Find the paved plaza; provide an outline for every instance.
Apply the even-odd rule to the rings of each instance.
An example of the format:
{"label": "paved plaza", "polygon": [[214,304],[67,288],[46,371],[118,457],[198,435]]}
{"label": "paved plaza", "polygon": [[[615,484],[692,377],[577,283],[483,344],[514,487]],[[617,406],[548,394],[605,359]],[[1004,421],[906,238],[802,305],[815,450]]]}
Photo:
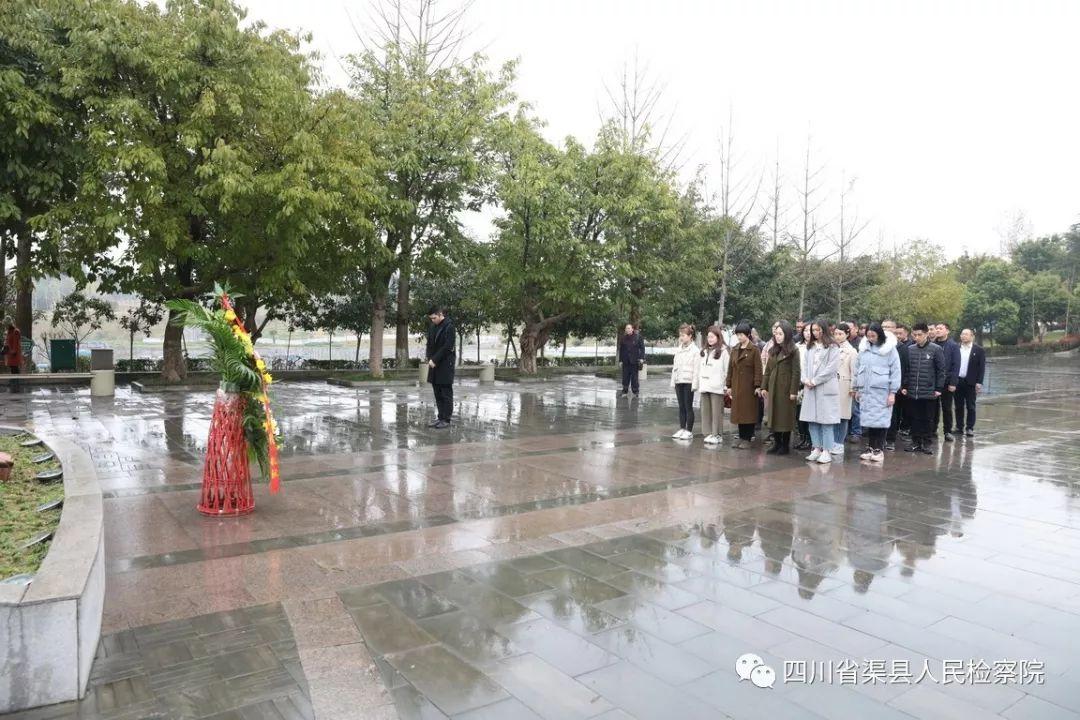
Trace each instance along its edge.
{"label": "paved plaza", "polygon": [[[206,391],[141,395],[120,387],[114,399],[91,398],[86,388],[40,388],[0,396],[0,421],[71,438],[91,452],[105,493],[107,584],[103,633],[86,700],[9,716],[13,718],[391,718],[675,720],[731,718],[1080,718],[1080,410],[1077,405],[1080,365],[1075,356],[992,363],[990,397],[980,408],[977,437],[941,445],[934,456],[889,453],[882,467],[859,462],[852,445],[845,460],[826,467],[750,451],[672,441],[677,405],[665,378],[646,380],[640,399],[617,398],[612,381],[584,375],[538,384],[459,384],[451,430],[427,430],[433,411],[430,388],[344,389],[317,383],[282,383],[274,394],[284,440],[280,494],[258,487],[255,514],[225,521],[206,518],[194,511],[214,394]],[[739,678],[736,660],[755,653],[775,675],[772,688]]]}

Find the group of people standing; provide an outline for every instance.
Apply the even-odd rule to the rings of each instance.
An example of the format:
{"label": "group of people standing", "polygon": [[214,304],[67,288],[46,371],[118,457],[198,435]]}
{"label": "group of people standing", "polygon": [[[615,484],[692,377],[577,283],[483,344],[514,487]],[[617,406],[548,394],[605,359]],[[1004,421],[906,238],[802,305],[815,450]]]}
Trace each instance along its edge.
{"label": "group of people standing", "polygon": [[[706,446],[722,443],[724,407],[730,407],[730,420],[738,429],[733,449],[751,448],[758,428],[767,427],[771,441],[768,454],[790,455],[793,435],[799,434],[795,450],[809,450],[806,461],[826,464],[845,453],[845,442],[868,441],[860,459],[880,463],[901,434],[911,436],[907,451],[931,454],[940,427],[945,441],[974,436],[977,396],[982,390],[985,371],[985,354],[968,328],[954,341],[948,323],[903,325],[889,320],[864,324],[818,321],[794,325],[782,320],[773,324],[769,341],[762,341],[748,321],[736,324],[730,346],[721,327],[708,327],[698,348],[695,328],[689,324],[680,325],[670,380],[678,399],[680,428],[671,436],[684,441],[694,438],[694,392],[698,392]],[[628,324],[619,345],[619,359],[623,368],[623,394],[639,392],[637,374],[645,360],[641,336]]]}

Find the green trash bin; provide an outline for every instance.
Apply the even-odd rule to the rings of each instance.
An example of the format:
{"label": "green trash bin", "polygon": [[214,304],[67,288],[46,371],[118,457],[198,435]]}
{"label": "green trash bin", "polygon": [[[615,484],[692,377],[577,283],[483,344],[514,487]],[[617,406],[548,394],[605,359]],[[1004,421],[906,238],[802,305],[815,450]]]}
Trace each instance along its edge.
{"label": "green trash bin", "polygon": [[51,372],[76,371],[76,342],[72,339],[53,339],[49,341],[50,343],[50,366]]}

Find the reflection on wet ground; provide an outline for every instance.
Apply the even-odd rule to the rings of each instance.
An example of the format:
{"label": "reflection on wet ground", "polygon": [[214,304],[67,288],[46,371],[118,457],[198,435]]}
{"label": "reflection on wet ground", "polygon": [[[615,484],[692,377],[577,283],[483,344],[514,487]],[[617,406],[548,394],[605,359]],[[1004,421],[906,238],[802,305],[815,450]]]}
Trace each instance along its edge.
{"label": "reflection on wet ground", "polygon": [[[617,399],[609,381],[583,376],[534,385],[460,386],[457,426],[440,434],[425,428],[433,408],[428,388],[349,390],[311,383],[279,386],[277,397],[286,443],[283,492],[273,497],[258,488],[256,514],[228,521],[203,518],[193,510],[212,398],[210,392],[139,396],[121,388],[114,400],[91,399],[85,390],[48,389],[0,397],[4,420],[75,437],[92,453],[106,493],[108,576],[105,629],[88,700],[19,717],[619,718],[688,717],[1080,717],[1080,652],[1072,641],[1080,627],[1080,514],[1076,507],[1080,428],[1075,357],[1037,364],[994,362],[994,389],[1009,391],[981,408],[976,438],[943,445],[933,457],[890,454],[882,468],[849,458],[828,468],[751,451],[715,450],[669,440],[676,407],[665,380],[648,380],[640,400]],[[734,661],[754,652],[776,675],[771,690],[739,678]]]}

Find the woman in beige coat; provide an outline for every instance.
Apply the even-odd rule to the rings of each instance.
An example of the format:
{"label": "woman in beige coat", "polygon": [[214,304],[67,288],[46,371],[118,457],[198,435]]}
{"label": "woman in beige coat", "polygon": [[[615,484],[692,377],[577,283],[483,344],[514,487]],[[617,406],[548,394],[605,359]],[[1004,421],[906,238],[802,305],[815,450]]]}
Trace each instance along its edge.
{"label": "woman in beige coat", "polygon": [[830,451],[832,455],[842,456],[845,448],[844,444],[852,414],[852,401],[854,394],[852,387],[857,361],[858,352],[849,342],[850,325],[845,322],[838,322],[833,331],[833,337],[840,352],[840,361],[838,367],[838,395],[840,415],[840,422],[835,427],[834,444]]}

